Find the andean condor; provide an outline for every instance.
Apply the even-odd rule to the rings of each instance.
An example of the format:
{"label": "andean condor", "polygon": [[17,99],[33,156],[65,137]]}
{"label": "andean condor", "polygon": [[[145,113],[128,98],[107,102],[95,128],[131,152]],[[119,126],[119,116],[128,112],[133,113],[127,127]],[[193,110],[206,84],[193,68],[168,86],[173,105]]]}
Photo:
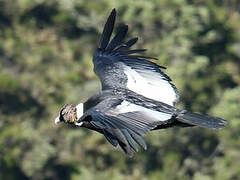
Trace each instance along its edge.
{"label": "andean condor", "polygon": [[85,127],[99,132],[104,135],[109,142],[115,147],[119,145],[127,155],[132,156],[134,151],[138,151],[138,144],[145,149],[148,149],[143,137],[146,133],[152,130],[161,129],[177,126],[184,127],[197,126],[212,129],[221,129],[226,125],[226,121],[220,118],[202,114],[189,112],[175,108],[174,106],[177,101],[179,96],[176,87],[171,83],[171,79],[162,71],[163,67],[152,62],[155,58],[139,55],[138,53],[145,51],[145,49],[130,49],[137,42],[138,38],[133,38],[127,41],[124,41],[128,28],[126,24],[119,28],[114,37],[110,40],[111,35],[113,31],[115,21],[116,13],[115,9],[113,9],[105,25],[97,48],[93,56],[94,71],[101,80],[102,90],[88,99],[85,103],[81,103],[76,106],[71,104],[66,104],[60,111],[59,115],[55,120],[56,124],[62,122],[73,124],[80,127]]}

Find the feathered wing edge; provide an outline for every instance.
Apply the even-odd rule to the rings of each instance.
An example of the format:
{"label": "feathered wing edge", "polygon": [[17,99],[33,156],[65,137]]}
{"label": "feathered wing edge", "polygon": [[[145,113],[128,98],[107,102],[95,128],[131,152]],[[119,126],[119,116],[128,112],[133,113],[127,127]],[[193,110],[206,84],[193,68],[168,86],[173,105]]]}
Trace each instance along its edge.
{"label": "feathered wing edge", "polygon": [[[146,150],[147,146],[143,138],[143,135],[147,133],[146,132],[150,130],[149,128],[148,130],[144,129],[139,131],[139,128],[137,131],[136,127],[128,123],[127,123],[116,117],[103,115],[101,112],[95,112],[93,113],[89,113],[84,116],[90,116],[93,118],[90,122],[93,126],[101,129],[103,134],[110,143],[111,143],[115,148],[118,144],[122,149],[129,157],[133,157],[133,151],[137,152],[138,148],[137,144],[139,144],[142,148]],[[152,128],[156,127],[156,125]]]}
{"label": "feathered wing edge", "polygon": [[113,9],[109,17],[108,18],[103,30],[101,37],[100,36],[99,47],[101,49],[105,49],[107,46],[109,42],[111,35],[113,31],[114,26],[116,17],[116,11],[117,10]]}
{"label": "feathered wing edge", "polygon": [[[149,59],[153,60],[157,60],[157,58],[145,56],[137,55],[133,55],[131,54],[140,53],[146,51],[146,49],[137,49],[129,50],[138,40],[138,38],[136,37],[124,42],[123,41],[125,38],[128,30],[128,26],[126,25],[121,26],[117,31],[115,36],[113,37],[111,41],[110,40],[114,28],[116,17],[116,11],[117,10],[113,9],[110,14],[104,27],[99,43],[98,48],[102,50],[112,51],[117,52],[123,55],[127,55],[132,58],[136,58],[142,60],[149,60]],[[164,68],[165,67],[159,66],[160,68]]]}

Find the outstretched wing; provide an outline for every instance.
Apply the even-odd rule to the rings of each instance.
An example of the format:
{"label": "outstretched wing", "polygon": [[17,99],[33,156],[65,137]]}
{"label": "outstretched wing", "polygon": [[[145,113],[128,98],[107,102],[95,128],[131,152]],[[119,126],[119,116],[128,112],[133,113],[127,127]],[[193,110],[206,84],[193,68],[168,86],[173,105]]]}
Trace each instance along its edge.
{"label": "outstretched wing", "polygon": [[152,62],[155,58],[139,55],[135,53],[140,53],[145,51],[145,49],[136,49],[130,50],[131,46],[137,42],[138,38],[133,38],[127,41],[128,42],[123,42],[127,32],[129,26],[124,25],[119,28],[115,36],[110,40],[111,35],[113,31],[115,21],[116,13],[115,9],[113,9],[106,23],[101,37],[99,42],[99,46],[95,53],[93,58],[94,68],[95,73],[98,75],[101,81],[103,91],[104,90],[114,88],[126,88],[139,94],[151,99],[158,101],[163,102],[170,105],[174,105],[178,99],[178,94],[177,90],[173,84],[171,83],[171,79],[165,74],[160,70],[165,68]]}
{"label": "outstretched wing", "polygon": [[96,128],[101,130],[108,141],[114,146],[120,145],[124,152],[130,156],[132,156],[134,151],[138,151],[137,143],[146,150],[147,146],[142,136],[151,130],[162,124],[166,124],[172,117],[172,114],[164,112],[160,112],[149,109],[124,100],[110,98],[101,102],[93,108],[89,109],[84,115],[78,122],[83,121],[87,119]]}

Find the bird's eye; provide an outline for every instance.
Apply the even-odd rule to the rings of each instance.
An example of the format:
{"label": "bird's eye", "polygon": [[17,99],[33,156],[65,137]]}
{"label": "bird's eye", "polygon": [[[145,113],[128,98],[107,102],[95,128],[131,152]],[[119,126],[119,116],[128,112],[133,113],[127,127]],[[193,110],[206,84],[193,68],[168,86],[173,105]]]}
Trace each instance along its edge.
{"label": "bird's eye", "polygon": [[61,108],[63,109],[60,111],[60,116],[62,116],[66,114],[66,112],[65,108]]}
{"label": "bird's eye", "polygon": [[60,116],[62,116],[66,114],[67,112],[66,113],[66,108],[68,105],[69,104],[65,104],[60,111]]}
{"label": "bird's eye", "polygon": [[61,115],[59,116],[63,115],[63,109],[62,109],[59,114]]}

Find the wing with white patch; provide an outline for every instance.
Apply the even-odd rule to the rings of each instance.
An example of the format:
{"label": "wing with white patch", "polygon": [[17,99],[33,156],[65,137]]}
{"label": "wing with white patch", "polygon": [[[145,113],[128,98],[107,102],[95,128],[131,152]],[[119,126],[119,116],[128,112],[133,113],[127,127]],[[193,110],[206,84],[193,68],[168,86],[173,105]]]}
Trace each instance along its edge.
{"label": "wing with white patch", "polygon": [[110,42],[111,35],[114,27],[116,12],[114,9],[110,15],[106,23],[100,40],[98,49],[95,51],[93,59],[95,73],[98,75],[101,81],[102,87],[103,90],[115,88],[125,88],[142,95],[153,100],[166,103],[166,104],[173,105],[177,102],[178,98],[178,94],[177,90],[173,84],[171,83],[171,79],[165,74],[161,71],[164,67],[160,66],[150,60],[156,59],[155,58],[139,55],[135,53],[140,53],[145,51],[145,49],[136,49],[130,50],[130,47],[136,43],[138,39],[134,38],[126,42],[123,41],[126,35],[128,28],[126,25],[120,27],[115,36],[114,36]]}
{"label": "wing with white patch", "polygon": [[151,62],[150,62],[147,67],[145,64],[140,64],[139,62],[133,63],[130,58],[122,56],[123,60],[122,60],[126,66],[124,68],[124,72],[127,76],[127,88],[132,91],[134,92],[142,95],[153,100],[163,102],[169,105],[173,106],[177,101],[179,97],[177,90],[173,84],[171,83],[171,79],[159,69],[161,68],[155,64]]}
{"label": "wing with white patch", "polygon": [[[131,156],[133,155],[133,151],[138,151],[137,143],[145,149],[147,148],[146,144],[143,139],[142,136],[159,125],[164,124],[170,119],[171,119],[172,115],[167,113],[161,112],[156,111],[142,107],[124,100],[115,100],[109,99],[111,100],[105,100],[100,103],[96,106],[87,111],[84,115],[78,122],[84,121],[84,119],[91,117],[90,123],[97,128],[101,129],[103,133],[109,142],[114,146],[120,145],[124,152]],[[107,109],[104,107],[108,107]]]}

